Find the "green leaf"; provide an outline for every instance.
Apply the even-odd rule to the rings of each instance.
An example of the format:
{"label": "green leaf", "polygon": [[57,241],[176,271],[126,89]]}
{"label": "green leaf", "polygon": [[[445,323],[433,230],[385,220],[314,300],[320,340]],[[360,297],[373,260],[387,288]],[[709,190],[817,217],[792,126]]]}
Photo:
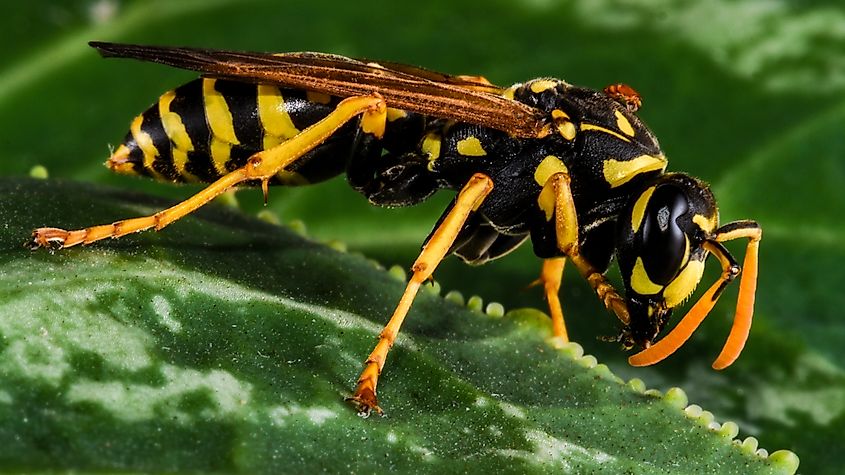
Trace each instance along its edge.
{"label": "green leaf", "polygon": [[[624,353],[594,337],[618,331],[579,276],[568,272],[561,295],[571,336],[623,378],[638,377],[657,388],[684,387],[694,401],[714,412],[719,420],[732,419],[767,447],[785,447],[802,455],[804,473],[839,474],[845,451],[845,373],[843,309],[845,246],[840,216],[845,215],[842,123],[845,13],[837,0],[791,3],[784,0],[710,1],[538,0],[519,4],[502,0],[430,1],[423,5],[381,1],[314,0],[309,2],[235,1],[79,1],[45,2],[13,2],[6,6],[0,54],[0,140],[4,152],[0,175],[24,175],[35,165],[45,165],[51,176],[117,185],[127,190],[145,190],[173,199],[185,197],[197,188],[168,186],[109,175],[101,165],[110,144],[117,144],[131,120],[163,91],[191,78],[191,74],[147,64],[101,59],[84,45],[91,39],[272,51],[313,50],[398,61],[461,74],[483,74],[499,85],[541,76],[554,76],[597,89],[614,82],[628,82],[646,98],[640,114],[653,129],[670,158],[670,170],[683,170],[713,183],[723,220],[757,218],[764,228],[756,315],[750,341],[738,363],[722,373],[708,368],[723,343],[732,317],[735,289],[729,291],[690,342],[668,361],[647,369],[628,368]],[[445,194],[410,210],[377,210],[338,180],[311,188],[271,190],[271,208],[286,222],[299,218],[319,239],[338,239],[384,264],[410,265],[422,241],[450,197]],[[435,275],[444,287],[502,302],[507,308],[544,306],[538,291],[517,291],[535,278],[540,264],[527,247],[478,270],[447,259]],[[260,207],[260,193],[246,191],[238,199],[246,209]],[[91,7],[116,6],[112,16],[92,15]],[[96,208],[86,207],[92,219],[79,219],[79,226],[96,222]],[[716,278],[714,264],[705,278]]]}
{"label": "green leaf", "polygon": [[32,470],[235,471],[247,473],[373,471],[423,472],[508,470],[513,472],[672,473],[680,466],[688,473],[795,473],[795,455],[780,453],[767,457],[732,442],[737,426],[716,423],[676,389],[661,397],[635,381],[627,385],[572,343],[556,349],[547,318],[535,310],[511,311],[504,318],[469,310],[423,290],[389,359],[380,389],[388,418],[363,421],[344,401],[381,326],[402,291],[403,283],[364,258],[332,250],[279,227],[213,206],[169,227],[166,232],[132,236],[86,248],[73,248],[52,254],[24,249],[21,241],[32,227],[47,223],[73,227],[158,209],[160,199],[68,182],[0,179],[0,220],[8,225],[0,233],[0,333],[2,337],[0,376],[0,462],[6,469]]}

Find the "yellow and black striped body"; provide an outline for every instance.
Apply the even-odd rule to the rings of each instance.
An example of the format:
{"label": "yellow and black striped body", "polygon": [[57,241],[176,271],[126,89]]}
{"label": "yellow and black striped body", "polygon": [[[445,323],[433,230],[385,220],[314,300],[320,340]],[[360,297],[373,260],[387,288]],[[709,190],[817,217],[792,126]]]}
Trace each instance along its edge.
{"label": "yellow and black striped body", "polygon": [[[211,182],[231,171],[243,166],[251,155],[284,142],[329,114],[341,99],[332,96],[270,85],[211,79],[197,79],[162,95],[157,103],[135,118],[123,143],[108,161],[109,168],[121,173],[142,175],[173,182]],[[357,123],[349,123],[325,142],[298,160],[291,168],[277,175],[274,184],[299,185],[318,182],[343,173],[355,150]]]}
{"label": "yellow and black striped body", "polygon": [[[734,325],[714,368],[730,366],[742,349],[751,327],[761,229],[755,221],[739,221],[720,226],[716,202],[706,183],[682,173],[665,173],[667,161],[654,135],[635,114],[643,102],[631,87],[618,83],[599,91],[575,86],[554,78],[537,78],[503,90],[480,77],[454,76],[396,63],[380,64],[320,53],[270,54],[103,43],[94,43],[103,55],[141,59],[197,71],[207,76],[163,94],[156,104],[134,119],[125,140],[106,162],[113,171],[175,182],[206,182],[211,184],[190,198],[157,213],[75,230],[47,227],[34,230],[30,246],[58,248],[91,243],[149,229],[160,230],[237,185],[261,185],[266,199],[268,184],[298,185],[318,182],[344,173],[350,186],[378,206],[411,206],[444,188],[459,191],[423,245],[405,291],[359,378],[353,400],[363,415],[378,407],[375,390],[385,359],[418,290],[446,255],[454,253],[470,264],[480,264],[508,253],[530,237],[536,255],[544,260],[541,277],[557,337],[567,339],[559,297],[564,262],[571,261],[605,305],[624,325],[617,339],[626,347],[640,346],[645,349],[628,360],[639,367],[660,361],[682,345],[712,308],[726,286],[740,274],[740,267],[721,242],[742,238],[748,239]],[[701,279],[708,254],[717,256],[723,273],[665,339],[656,340],[673,310],[692,294]],[[615,256],[625,288],[624,298],[604,276]]]}
{"label": "yellow and black striped body", "polygon": [[[621,105],[595,91],[574,87],[560,80],[538,79],[505,90],[505,96],[549,112],[557,127],[553,134],[539,138],[517,138],[493,128],[389,109],[385,135],[380,140],[361,131],[357,121],[350,122],[275,177],[273,184],[296,185],[314,183],[345,173],[349,184],[379,206],[409,206],[420,202],[441,188],[459,190],[474,173],[484,173],[496,183],[496,188],[459,234],[452,251],[469,263],[479,264],[509,252],[531,236],[537,256],[552,257],[559,253],[547,202],[538,197],[549,175],[565,169],[572,177],[572,189],[580,219],[583,254],[600,269],[605,269],[611,259],[614,220],[643,180],[662,172],[666,163],[654,138],[632,114],[626,113]],[[134,119],[124,142],[107,162],[112,170],[177,182],[211,182],[242,166],[251,155],[284,142],[331,113],[342,98],[266,84],[203,78],[164,93],[156,104]]]}

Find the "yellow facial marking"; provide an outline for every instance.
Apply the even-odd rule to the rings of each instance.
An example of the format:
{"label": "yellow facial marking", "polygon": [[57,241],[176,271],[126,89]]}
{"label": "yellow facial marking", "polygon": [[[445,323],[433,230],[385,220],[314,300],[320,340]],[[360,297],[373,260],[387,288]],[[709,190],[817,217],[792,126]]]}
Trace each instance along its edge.
{"label": "yellow facial marking", "polygon": [[513,100],[515,91],[517,88],[522,86],[522,84],[518,83],[517,83],[506,89],[501,94],[504,98]]}
{"label": "yellow facial marking", "polygon": [[306,99],[310,102],[322,104],[329,104],[331,100],[331,96],[327,94],[319,92],[310,91],[306,91]]}
{"label": "yellow facial marking", "polygon": [[487,153],[483,148],[479,139],[474,136],[470,136],[458,141],[456,147],[459,154],[465,156],[485,156]]}
{"label": "yellow facial marking", "polygon": [[535,93],[542,93],[542,92],[557,86],[558,82],[554,80],[546,80],[543,79],[539,80],[532,81],[529,87],[531,91]]}
{"label": "yellow facial marking", "polygon": [[561,172],[568,173],[568,170],[564,163],[557,157],[552,155],[549,155],[543,159],[537,167],[534,174],[534,178],[537,184],[541,186],[544,186],[548,180],[553,174]]}
{"label": "yellow facial marking", "polygon": [[630,139],[614,131],[594,124],[583,123],[579,126],[581,131],[589,131],[589,130],[602,132],[616,137],[626,142],[630,143]]}
{"label": "yellow facial marking", "polygon": [[169,109],[172,102],[176,97],[175,91],[171,90],[162,95],[158,103],[161,120],[164,129],[173,144],[171,151],[174,166],[178,173],[188,181],[200,181],[197,177],[191,174],[186,171],[186,166],[188,159],[188,152],[195,151],[190,137],[180,116]]}
{"label": "yellow facial marking", "polygon": [[387,108],[387,120],[390,122],[403,118],[407,117],[408,113],[404,110],[392,108]]}
{"label": "yellow facial marking", "polygon": [[264,148],[268,149],[296,135],[300,132],[293,123],[290,116],[286,110],[284,100],[278,87],[271,85],[264,85],[262,84],[258,86],[258,93],[257,97],[259,117],[265,132],[264,141]]}
{"label": "yellow facial marking", "polygon": [[233,144],[239,144],[234,131],[232,115],[222,94],[217,91],[214,87],[216,80],[212,79],[203,79],[203,95],[205,108],[206,118],[213,135],[218,139]]}
{"label": "yellow facial marking", "polygon": [[712,234],[716,227],[718,223],[715,215],[709,219],[701,214],[697,214],[693,216],[692,221],[700,227],[704,232],[708,234]]}
{"label": "yellow facial marking", "polygon": [[632,218],[631,223],[633,232],[636,233],[641,225],[644,217],[644,213],[651,196],[657,187],[651,186],[644,192],[640,196],[635,203],[632,213]]}
{"label": "yellow facial marking", "polygon": [[635,265],[632,271],[631,282],[632,289],[640,295],[651,295],[659,293],[663,288],[663,287],[652,282],[645,271],[643,261],[642,263],[642,258],[638,257],[635,263]]}
{"label": "yellow facial marking", "polygon": [[689,297],[695,289],[703,274],[705,265],[704,261],[695,260],[691,260],[675,278],[667,286],[663,295],[668,307],[672,308],[680,304]]}
{"label": "yellow facial marking", "polygon": [[664,156],[642,155],[631,159],[622,161],[610,158],[603,162],[603,176],[612,189],[626,183],[638,175],[646,172],[666,170],[667,161]]}
{"label": "yellow facial marking", "polygon": [[621,112],[615,110],[615,115],[617,119],[617,128],[625,134],[632,137],[635,135],[635,131],[629,121],[624,116]]}

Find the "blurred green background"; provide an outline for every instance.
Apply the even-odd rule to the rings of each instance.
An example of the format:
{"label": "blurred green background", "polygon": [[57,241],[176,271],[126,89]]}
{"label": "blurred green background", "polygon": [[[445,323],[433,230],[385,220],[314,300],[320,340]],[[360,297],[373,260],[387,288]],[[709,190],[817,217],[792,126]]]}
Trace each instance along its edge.
{"label": "blurred green background", "polygon": [[[837,1],[715,0],[634,2],[610,0],[504,2],[499,0],[431,1],[419,4],[317,0],[306,2],[212,0],[175,2],[39,1],[6,5],[0,25],[0,175],[25,176],[34,165],[45,165],[52,177],[107,184],[177,199],[197,190],[112,175],[102,166],[110,145],[118,145],[132,117],[152,103],[160,93],[190,79],[193,74],[154,65],[100,58],[85,43],[98,40],[267,51],[320,51],[408,63],[457,74],[480,74],[501,85],[551,75],[594,89],[616,82],[629,83],[645,97],[640,115],[660,139],[674,170],[683,170],[711,183],[724,221],[747,218],[758,220],[764,228],[755,324],[745,353],[734,366],[718,374],[708,367],[728,335],[736,293],[732,288],[687,345],[663,364],[643,370],[627,367],[625,353],[595,337],[617,332],[613,321],[574,272],[567,272],[562,296],[571,336],[623,378],[640,377],[651,387],[682,386],[694,402],[740,425],[741,434],[758,436],[764,448],[789,448],[801,456],[803,473],[839,473],[845,448],[845,291],[845,132],[845,11]],[[271,190],[270,208],[285,220],[302,219],[314,237],[340,240],[383,263],[409,266],[432,224],[451,196],[445,194],[411,210],[374,209],[339,180],[311,188]],[[535,278],[540,264],[528,247],[482,268],[470,268],[450,258],[435,275],[443,287],[501,302],[507,307],[544,306],[538,289],[520,290]],[[237,196],[249,213],[260,209],[260,192],[247,190]],[[719,268],[712,262],[706,278],[715,279]],[[742,245],[730,247],[740,257]]]}

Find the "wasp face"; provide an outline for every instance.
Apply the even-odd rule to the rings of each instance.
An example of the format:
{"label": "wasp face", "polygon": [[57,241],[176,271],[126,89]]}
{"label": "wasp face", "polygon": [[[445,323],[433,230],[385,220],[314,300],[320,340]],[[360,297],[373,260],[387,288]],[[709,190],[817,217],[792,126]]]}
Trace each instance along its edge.
{"label": "wasp face", "polygon": [[714,198],[705,184],[684,174],[667,174],[650,183],[633,199],[618,224],[618,240],[617,257],[626,289],[626,299],[631,320],[622,338],[626,346],[638,345],[647,348],[665,325],[672,309],[687,299],[696,287],[702,276],[707,252],[703,245],[717,226],[718,219]]}

